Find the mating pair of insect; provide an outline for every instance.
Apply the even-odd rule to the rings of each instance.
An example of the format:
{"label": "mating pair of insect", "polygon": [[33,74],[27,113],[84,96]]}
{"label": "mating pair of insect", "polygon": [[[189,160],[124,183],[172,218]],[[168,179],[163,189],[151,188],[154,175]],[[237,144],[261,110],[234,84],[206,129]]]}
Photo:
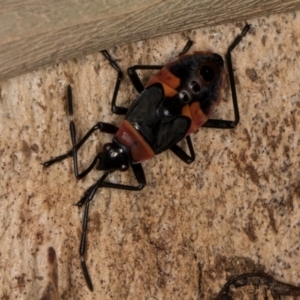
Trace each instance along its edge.
{"label": "mating pair of insect", "polygon": [[[43,164],[46,168],[69,157],[73,158],[75,178],[80,179],[86,176],[94,167],[104,173],[97,182],[88,188],[78,203],[78,207],[85,205],[80,250],[81,263],[85,279],[90,290],[94,290],[84,258],[85,254],[89,206],[98,188],[111,188],[136,191],[141,190],[147,184],[141,162],[145,161],[162,152],[169,149],[179,158],[187,164],[194,162],[195,156],[190,134],[202,126],[216,128],[234,128],[239,121],[239,113],[231,57],[231,53],[250,29],[250,25],[246,24],[241,33],[234,40],[227,50],[226,59],[231,90],[234,115],[234,120],[228,120],[210,119],[221,99],[221,93],[225,83],[224,61],[220,55],[210,52],[195,52],[191,54],[186,54],[192,45],[193,41],[188,41],[183,50],[176,59],[163,66],[136,65],[128,69],[128,74],[139,95],[129,108],[118,106],[116,101],[123,74],[116,63],[105,50],[101,52],[117,72],[117,79],[112,99],[111,109],[113,113],[126,116],[118,129],[114,124],[99,122],[88,131],[81,140],[77,141],[74,120],[70,121],[70,132],[72,144],[72,149],[64,154],[47,161]],[[79,173],[77,153],[81,147],[94,132],[99,131],[113,135],[112,142],[104,145],[102,151],[96,155],[91,164],[83,171]],[[106,180],[110,173],[116,171],[125,171],[131,166],[138,185],[127,185],[119,183],[113,183]],[[145,87],[135,71],[145,69],[160,70],[150,80]],[[72,95],[71,86],[67,87],[67,95],[69,115],[73,115]],[[177,144],[182,139],[186,140],[189,153],[180,148]]]}

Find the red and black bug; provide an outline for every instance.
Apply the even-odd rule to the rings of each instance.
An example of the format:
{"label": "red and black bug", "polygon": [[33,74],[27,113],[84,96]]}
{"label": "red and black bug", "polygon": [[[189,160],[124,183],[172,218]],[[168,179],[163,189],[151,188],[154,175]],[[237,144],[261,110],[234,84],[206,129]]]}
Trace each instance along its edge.
{"label": "red and black bug", "polygon": [[[80,251],[81,262],[85,279],[90,290],[94,289],[87,269],[84,257],[85,252],[89,206],[98,188],[113,188],[127,190],[140,190],[147,184],[141,162],[169,149],[184,162],[189,164],[194,161],[195,155],[190,134],[202,126],[216,128],[234,128],[239,121],[239,113],[231,57],[231,53],[251,27],[247,24],[240,35],[236,37],[226,53],[226,58],[232,95],[235,120],[228,120],[210,119],[220,101],[221,95],[225,80],[224,61],[220,55],[210,52],[195,52],[191,54],[186,54],[193,42],[188,42],[178,58],[163,66],[157,65],[152,66],[138,65],[128,68],[128,74],[139,95],[128,109],[116,105],[116,101],[120,83],[124,74],[106,50],[101,51],[111,65],[118,73],[116,84],[112,99],[112,112],[126,116],[119,128],[109,123],[99,122],[87,132],[81,140],[77,143],[75,125],[72,119],[70,123],[70,131],[72,143],[72,149],[65,154],[54,158],[42,164],[47,167],[68,157],[73,157],[75,175],[77,179],[83,178],[94,168],[105,172],[97,182],[87,189],[83,196],[77,204],[80,208],[85,204]],[[97,130],[114,135],[112,142],[104,145],[103,150],[97,154],[90,165],[80,173],[78,169],[77,152],[90,136]],[[118,170],[123,171],[127,170],[130,166],[138,183],[136,186],[109,182],[105,180],[110,173]],[[136,71],[142,69],[160,70],[144,87]],[[73,115],[71,86],[67,86],[67,93],[69,116]],[[176,144],[185,137],[188,146],[189,154]]]}

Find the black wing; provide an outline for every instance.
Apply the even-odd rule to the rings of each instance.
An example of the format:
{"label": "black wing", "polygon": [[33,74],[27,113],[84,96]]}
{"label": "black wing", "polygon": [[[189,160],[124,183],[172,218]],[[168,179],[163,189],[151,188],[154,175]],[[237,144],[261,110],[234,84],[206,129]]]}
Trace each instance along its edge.
{"label": "black wing", "polygon": [[160,153],[168,149],[184,138],[190,126],[191,120],[187,117],[180,115],[166,115],[164,112],[165,108],[164,105],[165,99],[163,87],[160,83],[152,85],[141,93],[130,107],[125,117],[141,134],[149,144],[156,154]]}

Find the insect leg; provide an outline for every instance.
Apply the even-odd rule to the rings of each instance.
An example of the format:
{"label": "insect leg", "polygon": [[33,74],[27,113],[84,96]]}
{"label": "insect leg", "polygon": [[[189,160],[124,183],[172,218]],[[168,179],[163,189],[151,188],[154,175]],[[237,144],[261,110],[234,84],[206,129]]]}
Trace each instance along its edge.
{"label": "insect leg", "polygon": [[[75,145],[77,151],[78,151],[81,147],[86,141],[96,130],[100,130],[102,132],[107,133],[114,134],[117,132],[118,128],[115,126],[111,124],[103,122],[99,122],[91,128],[79,142]],[[72,148],[71,150],[64,154],[56,157],[44,163],[42,163],[44,167],[48,167],[55,163],[63,160],[73,155],[72,151],[74,150]]]}
{"label": "insect leg", "polygon": [[84,195],[81,199],[76,205],[80,207],[85,203],[85,207],[83,219],[81,240],[79,250],[84,277],[90,290],[93,291],[93,286],[86,264],[84,257],[86,246],[87,229],[88,221],[89,206],[98,188],[104,187],[111,188],[136,191],[140,190],[146,185],[146,181],[143,169],[141,164],[132,165],[133,172],[139,184],[139,185],[135,186],[120,184],[112,183],[104,181],[109,174],[109,172],[105,172],[99,180],[86,191]]}
{"label": "insect leg", "polygon": [[127,70],[127,73],[133,85],[139,94],[140,93],[145,89],[143,88],[145,88],[141,81],[141,80],[136,71],[137,70],[159,70],[163,68],[163,65],[135,65],[131,67],[130,66]]}
{"label": "insect leg", "polygon": [[112,67],[117,71],[117,78],[114,91],[112,98],[111,107],[111,111],[116,114],[120,115],[124,115],[127,113],[128,109],[125,107],[120,106],[116,105],[116,101],[120,85],[121,81],[123,77],[123,73],[115,61],[114,61],[106,50],[102,50],[104,51],[100,51],[109,62]]}
{"label": "insect leg", "polygon": [[178,56],[180,56],[186,53],[190,49],[194,42],[192,40],[188,40],[188,41],[183,49]]}
{"label": "insect leg", "polygon": [[245,27],[243,29],[241,34],[237,36],[229,47],[225,56],[228,68],[229,77],[231,90],[232,94],[232,99],[234,114],[234,120],[228,120],[210,119],[202,126],[204,127],[219,128],[230,129],[235,127],[238,123],[240,118],[236,91],[232,63],[231,57],[231,53],[250,29],[250,25],[246,23]]}
{"label": "insect leg", "polygon": [[[144,90],[144,86],[141,81],[141,80],[136,71],[139,70],[159,70],[163,68],[165,66],[161,65],[135,65],[131,67],[130,66],[127,70],[127,73],[133,85],[137,91],[139,93],[140,93]],[[178,56],[185,54],[190,48],[193,44],[193,41],[189,40],[188,41],[183,49]]]}
{"label": "insect leg", "polygon": [[[69,115],[71,119],[70,124],[70,132],[72,143],[72,149],[71,151],[73,159],[74,167],[74,172],[76,179],[80,179],[86,176],[94,167],[97,164],[98,160],[98,156],[95,157],[90,165],[90,166],[80,173],[79,174],[78,165],[78,158],[77,153],[79,148],[76,141],[76,129],[75,124],[72,117],[73,117],[72,91],[70,86],[68,86],[67,91],[68,106],[69,110]],[[81,146],[80,142],[83,143],[94,131],[99,129],[100,131],[108,133],[115,134],[116,133],[118,128],[109,124],[101,122],[98,122],[93,128],[89,130],[89,131],[79,143],[79,146]]]}
{"label": "insect leg", "polygon": [[[143,189],[146,184],[146,180],[144,172],[141,164],[133,164],[135,165],[131,165],[135,177],[138,183],[138,185],[137,186],[121,184],[104,181],[102,182],[101,187],[111,188],[125,190],[137,191]],[[82,197],[78,202],[76,205],[81,208],[87,200],[90,195],[97,184],[97,183],[87,189]]]}
{"label": "insect leg", "polygon": [[42,164],[44,167],[48,167],[55,163],[63,160],[69,157],[73,156],[74,164],[74,170],[76,178],[79,179],[87,175],[95,165],[97,161],[97,156],[93,161],[89,167],[80,174],[78,171],[77,152],[81,147],[94,132],[98,130],[105,133],[114,134],[117,132],[118,128],[112,124],[101,122],[99,122],[90,129],[78,143],[76,143],[76,133],[75,124],[72,118],[73,113],[72,96],[72,91],[69,85],[67,89],[68,111],[69,115],[71,119],[70,124],[70,131],[72,143],[73,148],[65,154],[58,156]]}
{"label": "insect leg", "polygon": [[[112,99],[111,108],[112,112],[120,115],[124,115],[127,113],[128,109],[124,107],[118,106],[116,105],[116,101],[121,81],[123,77],[123,73],[115,61],[114,61],[106,50],[100,51],[109,62],[112,67],[116,70],[118,74],[116,83]],[[141,69],[149,69],[151,70],[156,69],[160,70],[163,66],[162,66],[137,65],[132,67],[128,68],[127,72],[131,80],[133,85],[138,92],[139,93],[140,93],[144,90],[144,86],[141,81],[136,71],[136,70]]]}
{"label": "insect leg", "polygon": [[186,140],[189,150],[190,154],[189,155],[181,148],[177,145],[172,146],[170,149],[172,152],[184,162],[188,164],[190,164],[194,161],[195,157],[195,154],[190,136],[188,136],[187,135]]}

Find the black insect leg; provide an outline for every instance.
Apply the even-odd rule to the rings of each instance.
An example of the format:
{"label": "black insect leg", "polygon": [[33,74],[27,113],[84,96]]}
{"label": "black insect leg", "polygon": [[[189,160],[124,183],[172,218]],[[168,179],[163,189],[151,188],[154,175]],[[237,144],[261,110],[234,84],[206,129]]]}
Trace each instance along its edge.
{"label": "black insect leg", "polygon": [[140,93],[145,89],[143,88],[145,88],[141,81],[141,80],[137,73],[137,70],[159,70],[163,68],[165,66],[161,65],[135,65],[131,67],[130,66],[127,70],[127,73],[133,85],[139,94]]}
{"label": "black insect leg", "polygon": [[92,186],[89,190],[85,204],[84,216],[83,219],[82,232],[80,246],[79,250],[84,277],[88,286],[88,287],[92,292],[93,290],[93,285],[86,265],[84,257],[86,244],[87,229],[88,221],[89,206],[92,199],[97,189],[100,187],[104,180],[109,174],[109,172],[105,172],[95,185]]}
{"label": "black insect leg", "polygon": [[81,262],[83,273],[89,289],[93,292],[93,286],[86,264],[84,257],[86,245],[86,240],[88,224],[88,220],[89,206],[98,188],[104,188],[102,187],[110,188],[114,188],[118,189],[127,190],[137,191],[142,189],[146,185],[146,181],[143,169],[140,163],[135,165],[131,165],[135,176],[139,184],[136,186],[112,183],[104,181],[109,174],[109,172],[105,172],[99,180],[87,190],[81,200],[77,204],[80,208],[85,202],[85,208],[84,213],[81,239],[79,251],[80,252]]}
{"label": "black insect leg", "polygon": [[[137,91],[139,93],[140,93],[144,90],[144,86],[142,83],[140,78],[137,73],[137,70],[159,70],[163,68],[165,66],[161,65],[135,65],[131,67],[130,66],[127,70],[127,73],[133,85]],[[190,49],[193,44],[193,41],[189,40],[188,41],[178,56],[180,56],[184,54]]]}
{"label": "black insect leg", "polygon": [[183,50],[182,50],[178,56],[180,56],[186,53],[190,49],[194,42],[192,40],[188,40],[188,41],[185,46]]}
{"label": "black insect leg", "polygon": [[[102,182],[101,186],[97,187],[97,188],[101,187],[119,189],[124,190],[128,190],[137,191],[143,189],[146,184],[146,180],[143,169],[141,164],[132,164],[131,167],[134,173],[134,175],[139,185],[135,186],[113,183],[105,181]],[[96,183],[86,190],[83,196],[78,202],[76,205],[81,208],[88,199],[93,190],[97,184],[98,183]]]}
{"label": "black insect leg", "polygon": [[117,71],[117,78],[113,95],[111,105],[111,111],[116,114],[120,115],[124,115],[127,113],[128,109],[124,107],[116,105],[116,101],[120,85],[121,81],[124,76],[123,77],[123,73],[115,61],[114,61],[106,50],[102,50],[104,51],[100,51],[109,62],[112,67]]}
{"label": "black insect leg", "polygon": [[72,91],[70,86],[67,87],[68,113],[71,119],[70,124],[70,131],[72,142],[73,148],[65,154],[58,156],[42,164],[46,167],[48,167],[55,163],[63,160],[67,158],[72,156],[74,163],[74,172],[77,179],[79,179],[87,175],[95,165],[97,161],[97,156],[93,161],[89,167],[81,173],[78,172],[77,152],[81,147],[94,132],[98,130],[105,133],[114,134],[117,132],[118,128],[111,124],[103,122],[99,122],[90,129],[78,143],[76,143],[76,133],[74,121],[72,119],[73,112],[72,97]]}
{"label": "black insect leg", "polygon": [[238,123],[240,118],[236,91],[235,84],[233,68],[232,66],[231,53],[250,29],[250,25],[246,24],[242,31],[242,33],[236,37],[232,43],[229,47],[225,56],[228,68],[229,77],[232,96],[233,107],[234,113],[234,120],[228,120],[210,119],[202,126],[204,127],[219,128],[230,129],[235,127]]}
{"label": "black insect leg", "polygon": [[[91,128],[86,134],[75,146],[76,150],[78,151],[81,147],[92,134],[93,133],[98,130],[105,133],[114,134],[117,132],[118,129],[119,128],[111,124],[103,122],[99,122]],[[48,167],[55,163],[63,160],[69,157],[73,156],[73,149],[62,155],[56,157],[44,163],[43,162],[43,166]]]}
{"label": "black insect leg", "polygon": [[195,157],[195,154],[190,136],[187,136],[186,139],[187,144],[189,149],[190,155],[189,155],[181,148],[177,145],[172,146],[170,149],[172,152],[184,162],[188,164],[190,164],[194,161]]}
{"label": "black insect leg", "polygon": [[[124,78],[123,73],[120,68],[117,64],[111,57],[107,50],[102,50],[104,51],[100,51],[109,62],[112,67],[117,71],[117,78],[113,95],[111,105],[111,109],[113,113],[121,115],[125,115],[129,109],[116,105],[116,101],[121,81]],[[132,83],[139,94],[144,90],[144,86],[141,81],[137,73],[137,70],[159,70],[163,68],[163,65],[136,65],[127,69],[127,72]],[[179,56],[186,53],[190,48],[193,44],[193,41],[189,40],[188,41],[183,49],[180,53]]]}
{"label": "black insect leg", "polygon": [[[126,190],[137,191],[142,189],[146,185],[146,181],[143,169],[141,164],[137,164],[135,165],[131,165],[135,176],[138,182],[137,186],[113,183],[104,181],[109,174],[109,172],[105,172],[100,179],[85,192],[84,195],[77,204],[78,208],[85,204],[85,206],[82,229],[82,233],[79,251],[80,255],[83,272],[86,281],[89,289],[93,292],[93,285],[86,265],[84,257],[86,246],[86,241],[88,220],[89,206],[96,192],[100,188],[112,188]],[[77,159],[76,147],[73,148],[74,167],[76,176],[78,179],[84,177],[93,167],[97,161],[97,156],[89,167],[84,171],[80,174],[78,174]],[[71,132],[72,137],[72,141],[76,146],[75,132],[75,128]]]}

